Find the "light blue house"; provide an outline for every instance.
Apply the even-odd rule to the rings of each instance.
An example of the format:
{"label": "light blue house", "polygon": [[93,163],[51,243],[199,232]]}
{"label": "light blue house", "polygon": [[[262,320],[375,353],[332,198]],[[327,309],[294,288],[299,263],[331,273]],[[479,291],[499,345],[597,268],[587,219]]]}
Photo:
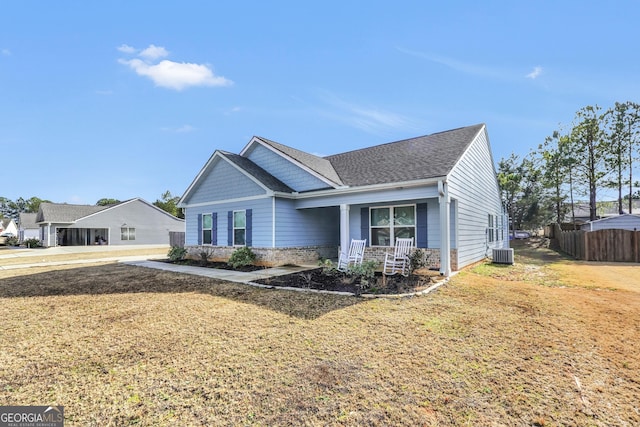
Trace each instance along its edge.
{"label": "light blue house", "polygon": [[253,137],[239,154],[216,150],[185,192],[178,205],[185,210],[186,230],[186,245],[191,252],[207,249],[216,258],[226,258],[238,246],[250,246],[263,264],[316,263],[319,257],[336,258],[340,247],[347,247],[351,239],[367,239],[365,259],[383,259],[384,253],[390,251],[396,237],[414,237],[417,247],[425,249],[431,265],[444,275],[490,256],[492,248],[501,248],[508,244],[507,221],[503,211],[486,125],[480,124],[324,157],[320,157],[259,137]]}

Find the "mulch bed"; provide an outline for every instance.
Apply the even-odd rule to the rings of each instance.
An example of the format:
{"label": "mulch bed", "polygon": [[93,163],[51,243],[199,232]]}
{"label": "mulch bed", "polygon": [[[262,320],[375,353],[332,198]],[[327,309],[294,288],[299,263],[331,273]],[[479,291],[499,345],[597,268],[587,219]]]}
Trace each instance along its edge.
{"label": "mulch bed", "polygon": [[218,269],[239,271],[242,272],[250,272],[262,270],[268,267],[263,266],[249,265],[238,268],[234,268],[229,265],[225,262],[221,262],[209,261],[205,262],[198,260],[190,259],[186,259],[175,261],[168,259],[159,260],[158,261],[179,265],[192,266]]}
{"label": "mulch bed", "polygon": [[[359,280],[337,271],[333,271],[329,274],[325,273],[322,268],[318,268],[301,272],[261,279],[254,281],[260,284],[276,287],[289,287],[352,293],[357,295],[364,294],[388,294],[395,295],[422,291],[434,283],[433,279],[427,274],[413,274],[407,277],[398,275],[383,277],[382,273],[376,273],[375,279],[367,284],[362,284]],[[262,266],[250,265],[235,269],[224,262],[217,262],[209,261],[205,263],[199,260],[187,259],[176,261],[166,259],[158,261],[182,265],[247,272],[251,272],[269,268]]]}
{"label": "mulch bed", "polygon": [[333,271],[328,275],[319,268],[302,272],[256,280],[257,283],[277,287],[291,287],[352,293],[357,295],[364,294],[402,294],[420,291],[425,289],[433,283],[431,278],[427,275],[411,275],[407,277],[399,275],[383,277],[381,273],[376,273],[375,279],[367,284],[362,284],[359,280],[340,272]]}

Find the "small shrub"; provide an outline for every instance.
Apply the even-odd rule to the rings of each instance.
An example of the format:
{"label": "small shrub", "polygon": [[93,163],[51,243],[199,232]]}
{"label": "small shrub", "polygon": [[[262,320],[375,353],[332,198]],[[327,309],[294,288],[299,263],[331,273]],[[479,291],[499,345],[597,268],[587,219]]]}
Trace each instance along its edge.
{"label": "small shrub", "polygon": [[329,259],[321,259],[318,264],[322,269],[322,274],[324,275],[331,276],[335,275],[338,271],[336,265]]}
{"label": "small shrub", "polygon": [[428,264],[425,256],[425,252],[421,249],[416,249],[410,253],[409,258],[409,274],[412,274],[416,270],[424,267]]}
{"label": "small shrub", "polygon": [[248,247],[244,246],[234,250],[227,263],[230,266],[234,269],[236,269],[253,264],[256,258],[255,253]]}
{"label": "small shrub", "polygon": [[179,261],[184,259],[187,253],[187,250],[183,247],[176,246],[172,246],[168,253],[168,258],[172,261]]}
{"label": "small shrub", "polygon": [[349,266],[345,274],[353,279],[353,283],[356,283],[360,292],[371,287],[374,282],[375,284],[375,271],[378,266],[378,261],[374,260],[364,261],[358,265],[353,265]]}
{"label": "small shrub", "polygon": [[198,255],[200,259],[200,264],[204,266],[206,266],[210,257],[213,255],[214,251],[213,249],[207,248],[201,248],[198,253]]}
{"label": "small shrub", "polygon": [[[19,245],[19,241],[17,237],[13,236],[15,237],[7,237],[5,241],[5,244],[8,246],[17,246]],[[35,240],[37,240],[36,238]]]}

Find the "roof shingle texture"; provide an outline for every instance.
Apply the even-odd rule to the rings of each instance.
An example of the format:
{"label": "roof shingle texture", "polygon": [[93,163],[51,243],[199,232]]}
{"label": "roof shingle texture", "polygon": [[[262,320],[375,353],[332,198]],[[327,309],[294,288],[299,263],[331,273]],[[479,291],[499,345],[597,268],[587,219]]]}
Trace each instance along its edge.
{"label": "roof shingle texture", "polygon": [[221,154],[236,165],[255,178],[272,191],[292,193],[294,190],[250,160],[242,156],[224,151],[220,151]]}
{"label": "roof shingle texture", "polygon": [[444,176],[448,174],[484,125],[480,124],[471,126],[366,148],[325,157],[329,160],[340,177],[343,183],[349,186],[359,186],[419,180]]}
{"label": "roof shingle texture", "polygon": [[342,185],[340,178],[330,161],[326,158],[321,157],[299,150],[287,146],[267,139],[262,137],[256,137],[258,138],[273,148],[283,153],[289,157],[297,161],[338,185]]}
{"label": "roof shingle texture", "polygon": [[41,203],[39,211],[36,220],[38,222],[47,222],[68,223],[73,222],[79,219],[103,210],[113,206],[113,205],[104,206],[82,205],[63,204],[51,203]]}

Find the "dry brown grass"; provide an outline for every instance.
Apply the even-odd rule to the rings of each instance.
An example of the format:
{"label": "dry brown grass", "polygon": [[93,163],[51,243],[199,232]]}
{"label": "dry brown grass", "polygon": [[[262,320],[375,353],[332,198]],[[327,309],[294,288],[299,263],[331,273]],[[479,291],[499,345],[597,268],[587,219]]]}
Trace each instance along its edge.
{"label": "dry brown grass", "polygon": [[114,264],[39,272],[29,270],[0,272],[0,405],[65,405],[66,426],[177,425],[462,425],[555,426],[559,425],[628,426],[640,424],[640,288],[613,290],[612,283],[582,288],[574,276],[584,270],[542,248],[522,250],[515,267],[482,265],[460,274],[432,295],[407,299],[364,299],[259,289],[202,278]]}

